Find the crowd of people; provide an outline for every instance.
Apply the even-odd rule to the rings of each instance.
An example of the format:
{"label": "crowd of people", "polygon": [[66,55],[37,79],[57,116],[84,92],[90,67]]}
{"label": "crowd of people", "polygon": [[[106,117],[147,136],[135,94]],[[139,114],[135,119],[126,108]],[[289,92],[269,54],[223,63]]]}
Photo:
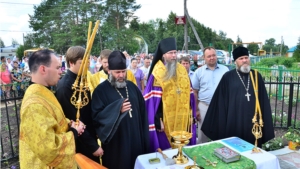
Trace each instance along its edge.
{"label": "crowd of people", "polygon": [[[94,63],[90,65],[87,80],[90,89],[85,97],[90,101],[79,110],[80,115],[79,122],[75,123],[78,109],[70,101],[73,96],[74,90],[73,85],[78,75],[85,51],[83,47],[73,46],[68,49],[64,59],[57,59],[52,51],[46,49],[35,52],[29,58],[28,64],[31,74],[31,84],[25,93],[21,108],[20,141],[20,160],[21,168],[40,168],[44,167],[63,168],[76,168],[75,153],[80,153],[108,168],[116,169],[121,168],[132,169],[138,156],[143,154],[155,152],[159,147],[163,150],[174,148],[172,141],[172,131],[185,131],[192,134],[189,145],[193,145],[234,136],[239,137],[253,144],[257,137],[251,133],[254,120],[253,116],[255,112],[260,111],[263,116],[256,120],[263,123],[262,134],[258,143],[258,147],[274,137],[270,105],[264,84],[260,74],[251,69],[248,50],[243,47],[236,48],[233,52],[236,69],[230,70],[226,67],[217,63],[216,49],[210,47],[204,48],[203,55],[206,64],[192,72],[190,57],[177,57],[178,53],[175,38],[167,38],[160,41],[154,54],[148,56],[143,54],[132,57],[126,52],[114,51],[107,49],[101,51],[99,58],[95,57],[90,58]],[[56,86],[56,93],[50,92],[50,86]],[[61,70],[63,60],[67,69]],[[61,78],[62,71],[66,74]],[[258,101],[260,106],[255,105]]]}
{"label": "crowd of people", "polygon": [[[1,88],[0,90],[1,96],[6,98],[7,99],[13,97],[22,96],[24,93],[24,91],[31,79],[30,72],[28,64],[28,57],[23,57],[20,61],[16,56],[12,59],[8,57],[8,58],[1,56],[1,61],[0,80]],[[12,97],[11,90],[15,91],[13,96]],[[12,103],[8,100],[8,104]]]}

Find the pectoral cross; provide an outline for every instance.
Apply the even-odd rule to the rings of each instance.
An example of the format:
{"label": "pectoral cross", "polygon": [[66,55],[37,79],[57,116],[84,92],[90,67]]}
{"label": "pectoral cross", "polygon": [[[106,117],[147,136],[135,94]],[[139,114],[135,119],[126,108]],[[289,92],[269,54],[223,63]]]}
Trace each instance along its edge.
{"label": "pectoral cross", "polygon": [[252,95],[247,92],[245,95],[247,97],[247,101],[250,101],[250,96]]}
{"label": "pectoral cross", "polygon": [[132,112],[131,114],[132,109],[130,109],[129,113],[131,119],[132,117]]}
{"label": "pectoral cross", "polygon": [[178,88],[177,87],[176,92],[177,94],[181,94],[181,90]]}

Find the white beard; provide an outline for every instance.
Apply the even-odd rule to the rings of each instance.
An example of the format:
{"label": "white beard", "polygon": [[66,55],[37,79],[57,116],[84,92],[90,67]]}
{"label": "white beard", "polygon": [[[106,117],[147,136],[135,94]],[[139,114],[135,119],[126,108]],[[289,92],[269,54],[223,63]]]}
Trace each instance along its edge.
{"label": "white beard", "polygon": [[166,66],[167,71],[166,72],[164,77],[164,81],[170,80],[172,77],[176,77],[177,61],[175,60],[173,61],[167,61],[165,66]]}
{"label": "white beard", "polygon": [[249,73],[251,68],[250,65],[244,66],[243,65],[239,68],[242,73]]}

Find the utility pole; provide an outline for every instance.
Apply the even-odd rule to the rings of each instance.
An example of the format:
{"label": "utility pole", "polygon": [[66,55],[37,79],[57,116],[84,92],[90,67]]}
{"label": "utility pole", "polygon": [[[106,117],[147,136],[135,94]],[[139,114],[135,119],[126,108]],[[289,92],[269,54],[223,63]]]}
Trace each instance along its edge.
{"label": "utility pole", "polygon": [[25,46],[24,35],[24,33],[22,34],[23,36],[22,35],[23,38],[23,46]]}
{"label": "utility pole", "polygon": [[[199,36],[198,37],[198,33],[197,33],[195,28],[192,22],[188,13],[188,11],[186,7],[186,0],[184,0],[184,11],[186,18],[187,16],[187,20],[188,20],[191,27],[197,40],[200,47],[203,52],[204,48],[204,47]],[[185,37],[185,42],[187,42],[187,37]],[[186,24],[185,25],[186,27]]]}
{"label": "utility pole", "polygon": [[283,40],[283,36],[281,36],[281,43],[280,52],[280,56],[282,56],[282,50]]}
{"label": "utility pole", "polygon": [[[188,36],[187,27],[187,23],[185,20],[184,29],[184,39],[185,53],[188,54]],[[185,19],[187,16],[186,15],[186,10],[187,12],[186,7],[186,1],[188,0],[184,0],[184,15]]]}

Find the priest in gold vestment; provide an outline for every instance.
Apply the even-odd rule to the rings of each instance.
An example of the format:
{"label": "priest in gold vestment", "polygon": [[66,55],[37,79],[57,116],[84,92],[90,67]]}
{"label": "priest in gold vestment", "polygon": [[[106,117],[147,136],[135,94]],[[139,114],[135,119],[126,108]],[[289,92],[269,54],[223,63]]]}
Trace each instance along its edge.
{"label": "priest in gold vestment", "polygon": [[[103,82],[107,79],[108,79],[108,57],[111,53],[112,51],[108,49],[103,49],[100,54],[101,62],[101,66],[98,73],[93,74],[89,73],[88,76],[89,88],[92,94],[94,90],[99,84]],[[131,81],[132,82],[136,85],[136,80],[133,74],[130,70],[127,70],[127,80]]]}
{"label": "priest in gold vestment", "polygon": [[144,97],[146,104],[146,108],[148,112],[148,117],[150,136],[150,151],[155,152],[159,147],[163,150],[171,147],[171,138],[170,133],[173,131],[188,131],[193,133],[193,136],[190,140],[190,145],[194,145],[196,142],[196,125],[194,122],[196,115],[196,109],[195,100],[189,77],[185,68],[181,64],[177,63],[176,46],[175,38],[166,38],[160,42],[156,51],[154,57],[149,73],[148,81],[144,93]]}
{"label": "priest in gold vestment", "polygon": [[75,128],[75,122],[66,119],[59,103],[50,88],[50,86],[56,85],[61,75],[60,63],[52,51],[45,49],[33,53],[29,60],[29,65],[32,76],[32,83],[27,89],[23,99],[20,114],[21,121],[20,125],[19,148],[20,169],[39,169],[43,168],[68,169],[78,169],[74,158],[75,152],[75,139],[84,132],[84,125],[80,122],[78,127]]}

